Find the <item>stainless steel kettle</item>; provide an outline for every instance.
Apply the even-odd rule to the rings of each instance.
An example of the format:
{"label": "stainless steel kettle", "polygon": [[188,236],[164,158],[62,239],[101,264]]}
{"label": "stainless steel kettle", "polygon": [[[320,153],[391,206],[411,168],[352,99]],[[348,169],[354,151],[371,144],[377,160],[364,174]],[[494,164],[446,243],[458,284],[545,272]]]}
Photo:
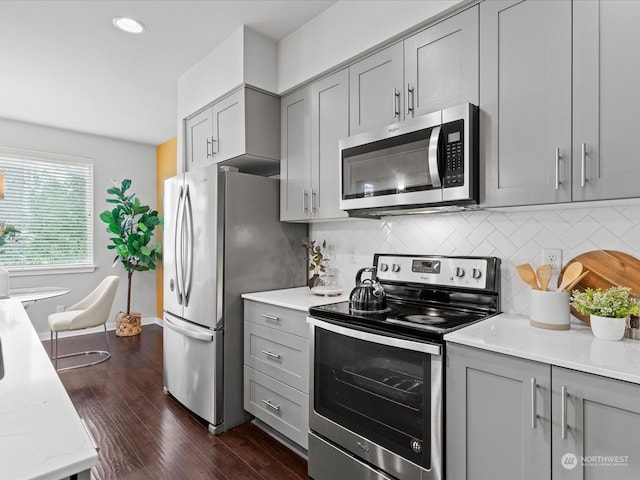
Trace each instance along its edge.
{"label": "stainless steel kettle", "polygon": [[[377,280],[376,271],[376,267],[361,268],[357,273],[355,280],[356,284],[355,288],[351,291],[350,298],[350,310],[357,312],[374,313],[386,310],[386,295],[383,288]],[[366,272],[370,272],[373,277],[369,279],[361,280],[362,274]]]}

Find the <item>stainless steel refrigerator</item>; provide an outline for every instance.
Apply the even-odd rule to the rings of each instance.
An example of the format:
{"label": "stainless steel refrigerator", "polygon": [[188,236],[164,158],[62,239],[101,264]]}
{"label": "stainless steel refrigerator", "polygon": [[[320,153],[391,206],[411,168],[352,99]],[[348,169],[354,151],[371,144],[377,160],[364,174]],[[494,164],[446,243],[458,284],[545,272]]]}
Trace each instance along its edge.
{"label": "stainless steel refrigerator", "polygon": [[242,293],[284,288],[304,285],[306,280],[305,257],[302,241],[307,234],[307,225],[280,223],[279,218],[279,180],[236,172],[227,172],[212,166],[191,171],[164,181],[164,230],[163,249],[164,283],[163,378],[165,393],[169,393],[190,410],[210,423],[212,433],[220,433],[246,421],[250,418],[243,408],[243,322]]}

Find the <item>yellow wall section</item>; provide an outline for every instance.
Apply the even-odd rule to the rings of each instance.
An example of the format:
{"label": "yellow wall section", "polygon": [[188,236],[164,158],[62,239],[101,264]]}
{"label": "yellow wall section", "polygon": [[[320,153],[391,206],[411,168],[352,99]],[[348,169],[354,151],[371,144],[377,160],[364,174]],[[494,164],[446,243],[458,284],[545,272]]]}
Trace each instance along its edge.
{"label": "yellow wall section", "polygon": [[[163,195],[163,184],[165,179],[175,176],[177,173],[177,136],[160,145],[157,148],[156,177],[156,187],[157,197],[156,202],[160,216],[164,217],[162,207],[163,203],[162,199]],[[159,262],[156,272],[156,316],[163,319],[163,263]],[[162,227],[158,232],[158,238],[162,239]]]}

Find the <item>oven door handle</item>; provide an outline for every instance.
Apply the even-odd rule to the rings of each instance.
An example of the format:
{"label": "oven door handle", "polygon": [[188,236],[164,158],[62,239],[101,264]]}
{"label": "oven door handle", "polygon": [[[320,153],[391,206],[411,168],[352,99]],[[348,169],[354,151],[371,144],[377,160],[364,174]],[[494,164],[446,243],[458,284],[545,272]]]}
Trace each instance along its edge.
{"label": "oven door handle", "polygon": [[334,333],[361,340],[404,349],[428,354],[436,356],[440,356],[442,351],[442,346],[430,343],[407,340],[391,336],[386,336],[344,327],[330,323],[311,317],[307,317],[307,321],[310,325],[330,331]]}

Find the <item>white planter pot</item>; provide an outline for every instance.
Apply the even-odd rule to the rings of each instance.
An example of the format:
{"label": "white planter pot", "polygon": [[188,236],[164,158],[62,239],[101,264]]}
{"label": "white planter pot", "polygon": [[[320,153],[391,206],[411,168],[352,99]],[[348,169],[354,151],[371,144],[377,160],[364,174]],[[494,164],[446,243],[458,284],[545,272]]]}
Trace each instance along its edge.
{"label": "white planter pot", "polygon": [[590,323],[592,332],[596,338],[613,341],[618,341],[623,338],[626,326],[627,317],[619,318],[601,317],[601,316],[590,314]]}

